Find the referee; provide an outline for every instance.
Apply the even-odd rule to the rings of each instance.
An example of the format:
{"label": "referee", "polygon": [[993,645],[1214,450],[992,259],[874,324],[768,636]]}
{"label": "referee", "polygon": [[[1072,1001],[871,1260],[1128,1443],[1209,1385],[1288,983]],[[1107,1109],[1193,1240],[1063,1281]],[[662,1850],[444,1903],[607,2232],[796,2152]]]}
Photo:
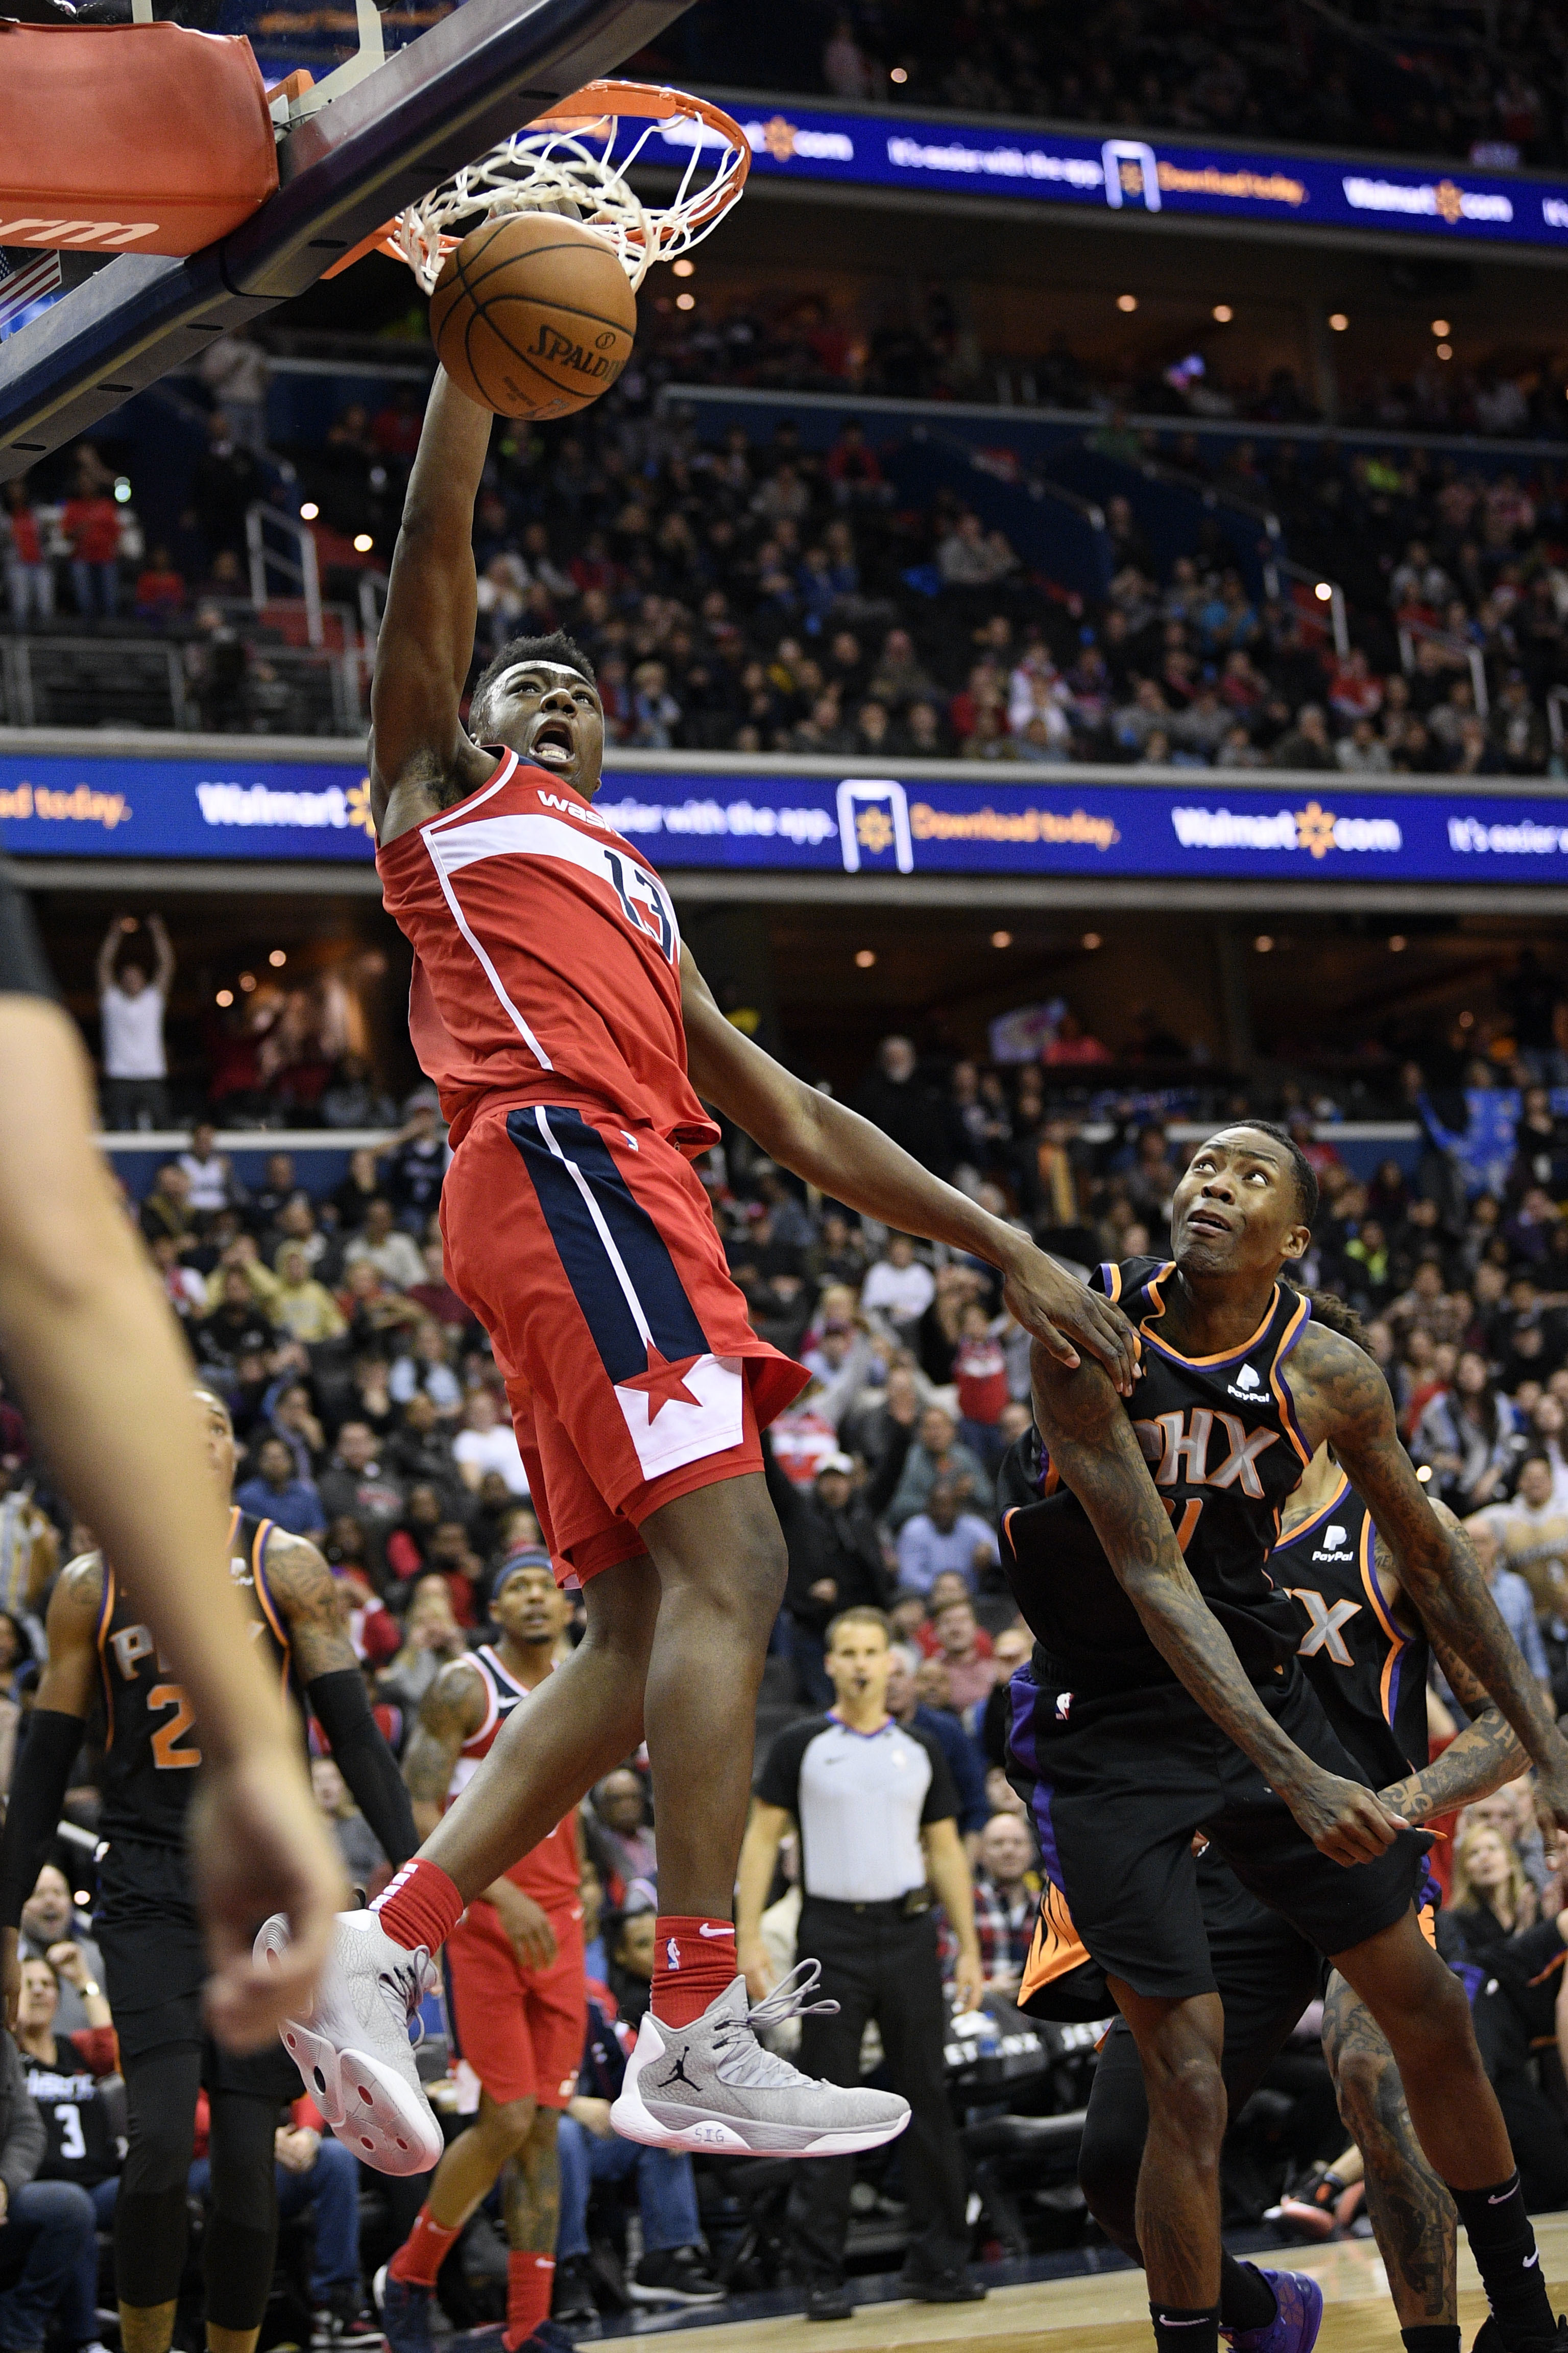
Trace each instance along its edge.
{"label": "referee", "polygon": [[[787,1728],[774,1741],[763,1770],[740,1860],[736,1908],[738,1957],[754,2000],[773,1983],[759,1926],[784,1833],[799,1824],[803,1896],[796,1950],[822,1963],[821,1993],[840,2004],[837,2017],[804,2016],[798,2062],[805,2072],[845,2086],[858,2083],[863,2029],[877,2021],[894,2084],[912,2108],[900,2156],[914,2233],[900,2285],[914,2298],[944,2304],[978,2300],[986,2292],[967,2275],[966,2172],[944,2087],[945,2013],[932,1905],[940,1901],[960,1946],[954,1981],[963,2007],[976,2008],[984,1989],[967,1859],[957,1829],[959,1801],[941,1745],[921,1726],[904,1727],[888,1713],[890,1621],[878,1609],[859,1606],[842,1612],[829,1626],[826,1666],[837,1696],[832,1711]],[[850,2315],[843,2265],[855,2158],[816,2159],[793,2194],[792,2219],[806,2276],[806,2318],[827,2322]]]}

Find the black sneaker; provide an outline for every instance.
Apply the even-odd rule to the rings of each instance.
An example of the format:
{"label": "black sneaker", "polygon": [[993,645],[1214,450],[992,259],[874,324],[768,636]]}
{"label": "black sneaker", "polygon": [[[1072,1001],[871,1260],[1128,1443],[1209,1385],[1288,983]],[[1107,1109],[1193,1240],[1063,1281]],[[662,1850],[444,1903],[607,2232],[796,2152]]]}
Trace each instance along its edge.
{"label": "black sneaker", "polygon": [[966,2267],[958,2264],[930,2268],[906,2263],[897,2282],[900,2294],[914,2300],[937,2304],[960,2304],[984,2300],[988,2292],[984,2285],[972,2278]]}
{"label": "black sneaker", "polygon": [[856,2307],[844,2283],[817,2279],[807,2284],[805,2292],[805,2318],[809,2322],[834,2322],[846,2320],[853,2316]]}
{"label": "black sneaker", "polygon": [[310,2342],[314,2353],[366,2353],[366,2348],[382,2348],[386,2342],[383,2328],[362,2312],[357,2290],[349,2289],[312,2311]]}
{"label": "black sneaker", "polygon": [[1489,2316],[1475,2340],[1472,2353],[1524,2353],[1527,2346],[1531,2353],[1568,2353],[1568,2319],[1559,2315],[1555,2336],[1549,2340],[1531,2339],[1506,2332],[1494,2316]]}
{"label": "black sneaker", "polygon": [[689,2244],[671,2250],[650,2251],[642,2256],[626,2291],[633,2302],[640,2304],[696,2306],[710,2305],[724,2300],[726,2290],[713,2276],[700,2248]]}
{"label": "black sneaker", "polygon": [[565,2324],[595,2322],[600,2316],[593,2290],[591,2261],[584,2255],[558,2260],[554,2274],[552,2316],[559,2323]]}

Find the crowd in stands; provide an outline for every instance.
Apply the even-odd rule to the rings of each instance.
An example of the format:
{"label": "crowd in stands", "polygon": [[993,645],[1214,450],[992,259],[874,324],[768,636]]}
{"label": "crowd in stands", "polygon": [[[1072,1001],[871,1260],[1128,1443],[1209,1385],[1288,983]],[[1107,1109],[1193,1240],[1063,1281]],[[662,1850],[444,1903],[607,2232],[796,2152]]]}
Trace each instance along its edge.
{"label": "crowd in stands", "polygon": [[910,0],[818,0],[803,9],[784,69],[772,29],[736,24],[721,0],[705,0],[671,49],[687,73],[760,89],[825,92],[840,100],[991,112],[1105,127],[1413,153],[1508,166],[1560,164],[1568,152],[1564,48],[1559,19],[1542,0],[1518,0],[1502,10],[1435,14],[1405,0],[1374,0],[1351,16],[1272,2],[1261,9],[1215,0],[1199,14],[1173,0],[1100,0],[1068,20],[1038,0],[967,0],[938,12]]}
{"label": "crowd in stands", "polygon": [[[1127,490],[1104,498],[1104,595],[1068,591],[948,487],[919,502],[899,491],[900,445],[847,419],[825,452],[808,448],[788,422],[759,443],[738,427],[706,444],[689,417],[626,395],[552,437],[498,437],[475,519],[479,586],[479,664],[511,634],[565,626],[597,664],[610,741],[634,748],[763,751],[866,760],[924,756],[1470,775],[1544,773],[1553,756],[1552,691],[1568,680],[1568,513],[1560,470],[1543,462],[1481,472],[1447,452],[1366,450],[1311,438],[1212,441],[1177,431],[1155,444],[1113,412],[1090,439],[1095,455],[1125,463]],[[1138,512],[1138,463],[1153,453],[1191,486],[1279,516],[1286,550],[1344,586],[1352,648],[1336,654],[1324,607],[1305,592],[1272,600],[1197,495],[1186,550],[1157,559]],[[199,605],[190,642],[204,724],[265,725],[235,606]],[[350,418],[358,459],[338,475],[349,518],[373,499],[389,529],[408,461],[390,447],[408,404],[395,403],[388,419]],[[234,574],[237,559],[214,520],[207,561]],[[28,514],[26,485],[10,484],[11,537]]]}

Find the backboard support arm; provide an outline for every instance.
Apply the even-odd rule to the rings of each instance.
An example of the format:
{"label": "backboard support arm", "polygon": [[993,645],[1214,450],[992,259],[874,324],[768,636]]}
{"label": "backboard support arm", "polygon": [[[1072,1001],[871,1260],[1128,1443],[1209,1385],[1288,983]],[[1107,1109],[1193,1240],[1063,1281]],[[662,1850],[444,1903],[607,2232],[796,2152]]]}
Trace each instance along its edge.
{"label": "backboard support arm", "polygon": [[192,365],[217,335],[247,324],[314,283],[331,263],[396,213],[561,98],[613,70],[683,13],[690,0],[465,0],[465,5],[295,126],[279,145],[279,191],[229,237],[184,260],[121,255],[0,348],[0,481],[23,472],[173,369]]}

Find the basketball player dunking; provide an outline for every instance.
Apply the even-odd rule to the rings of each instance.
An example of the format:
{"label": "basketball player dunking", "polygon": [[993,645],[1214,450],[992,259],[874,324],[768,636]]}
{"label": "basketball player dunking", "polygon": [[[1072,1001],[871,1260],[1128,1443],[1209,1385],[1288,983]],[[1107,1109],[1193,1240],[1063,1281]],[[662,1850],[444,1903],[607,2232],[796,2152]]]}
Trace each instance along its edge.
{"label": "basketball player dunking", "polygon": [[[569,1811],[550,1834],[474,1901],[445,1947],[450,2010],[458,2049],[482,2087],[478,2116],[442,2157],[409,2238],[377,2280],[377,2302],[392,2353],[430,2353],[430,2302],[441,2263],[469,2216],[505,2171],[502,2208],[509,2249],[505,2353],[532,2340],[531,2353],[563,2353],[571,2340],[548,2329],[559,2207],[557,2131],[560,2114],[575,2094],[588,2023],[580,1871],[574,1811]],[[419,1830],[430,1830],[467,1785],[510,1718],[524,1712],[549,1674],[569,1610],[542,1555],[505,1571],[489,1605],[500,1639],[444,1666],[426,1693],[403,1764]]]}
{"label": "basketball player dunking", "polygon": [[1015,1315],[1065,1367],[1085,1349],[1131,1394],[1136,1350],[1125,1323],[1011,1229],[923,1170],[877,1129],[794,1078],[724,1019],[682,944],[668,893],[640,853],[597,816],[605,720],[589,663],[563,637],[506,646],[478,681],[466,732],[458,717],[478,612],[471,523],[492,421],[437,372],[406,500],[375,661],[372,789],[384,899],[416,949],[410,1029],[425,1070],[437,1082],[456,1151],[441,1207],[449,1279],[486,1326],[508,1383],[556,1571],[584,1588],[586,1639],[501,1736],[472,1783],[370,1915],[345,1915],[312,2011],[290,2031],[308,2080],[390,2170],[405,2162],[396,2139],[426,2131],[398,1991],[477,1897],[647,1734],[659,1828],[659,1915],[652,2001],[616,2106],[617,2129],[656,2146],[829,2155],[890,2138],[908,2116],[895,2095],[811,2083],[756,2040],[734,1954],[731,1894],[748,1803],[756,1691],[785,1575],[784,1547],[763,1475],[758,1432],[805,1386],[805,1372],[754,1336],[690,1159],[718,1140],[704,1099],[728,1114],[776,1161],[855,1208],[992,1262]]}
{"label": "basketball player dunking", "polygon": [[[1434,1648],[1471,1720],[1436,1763],[1427,1763],[1426,1683],[1431,1644],[1403,1591],[1395,1560],[1325,1445],[1291,1496],[1268,1573],[1290,1592],[1301,1622],[1298,1654],[1334,1732],[1388,1805],[1415,1825],[1482,1797],[1524,1769],[1526,1759],[1500,1710],[1464,1662],[1440,1641]],[[1323,2042],[1345,2123],[1364,2162],[1367,2203],[1408,2353],[1458,2353],[1454,2207],[1415,2143],[1393,2054],[1372,2016],[1337,1972],[1330,1973]],[[1224,2012],[1223,2075],[1231,2116],[1246,2105],[1323,1982],[1322,1959],[1283,1916],[1257,1903],[1212,1852],[1202,1857],[1197,1876],[1209,1955]],[[1097,2220],[1117,2244],[1140,2260],[1134,2211],[1149,2116],[1135,2042],[1120,2017],[1101,2046],[1080,2148],[1079,2180]],[[1310,2274],[1258,2269],[1221,2253],[1220,2331],[1239,2353],[1308,2353],[1321,2320],[1322,2293]],[[1102,1974],[1070,1931],[1058,1891],[1047,1890],[1024,1978],[1021,2006],[1044,2018],[1101,2015],[1111,2003]],[[1016,1563],[1037,1559],[1037,1530],[1061,1514],[1040,1498],[1049,1472],[1033,1430],[1012,1449],[1000,1478],[1006,1512],[1004,1559],[1028,1596],[1031,1580]],[[1011,1688],[1026,1746],[1042,1685],[1056,1694],[1068,1679],[1039,1649]],[[1341,1301],[1314,1293],[1313,1320],[1359,1342],[1360,1323]],[[1026,1788],[1049,1819],[1049,1787]],[[1451,1514],[1435,1502],[1430,1507],[1464,1546]]]}
{"label": "basketball player dunking", "polygon": [[1421,1841],[1375,1797],[1302,1672],[1299,1609],[1266,1567],[1286,1500],[1325,1440],[1386,1536],[1412,1606],[1433,1638],[1469,1661],[1537,1767],[1542,1804],[1568,1821],[1568,1754],[1473,1562],[1431,1512],[1401,1443],[1384,1379],[1363,1351],[1311,1321],[1310,1303],[1279,1278],[1307,1250],[1317,1194],[1310,1166],[1282,1133],[1247,1122],[1201,1145],[1173,1199],[1173,1261],[1102,1271],[1143,1338],[1146,1372],[1131,1419],[1093,1366],[1067,1370],[1035,1353],[1035,1411],[1056,1493],[1016,1552],[1027,1617],[1062,1683],[1014,1720],[1013,1748],[1041,1786],[1047,1865],[1137,2042],[1150,2112],[1135,2212],[1160,2353],[1214,2353],[1219,2322],[1218,2149],[1225,2119],[1221,2014],[1190,1842],[1202,1830],[1246,1888],[1326,1955],[1377,2021],[1396,2060],[1416,2138],[1463,2221],[1493,2310],[1484,2340],[1500,2353],[1568,2344],[1552,2318],[1500,2113],[1477,2052],[1465,1991],[1422,1936],[1415,1900],[1423,1873]]}
{"label": "basketball player dunking", "polygon": [[[0,1968],[9,2004],[19,1981],[16,1924],[53,1838],[89,1711],[101,1694],[105,1714],[99,1904],[95,1918],[126,2087],[130,2136],[114,2218],[116,2282],[124,2353],[169,2353],[186,2248],[187,2189],[200,2088],[210,2101],[213,2210],[205,2242],[207,2341],[212,2353],[252,2353],[270,2288],[277,2232],[274,2141],[280,2106],[296,2088],[291,2069],[275,2044],[246,2058],[220,2051],[204,2035],[201,2001],[205,1958],[187,1852],[188,1818],[201,1781],[203,1730],[116,1570],[95,1551],[68,1565],[57,1584],[47,1616],[47,1658],[27,1739],[18,1756],[0,1852]],[[313,1546],[231,1507],[227,1551],[231,1578],[258,1648],[276,1679],[320,1721],[363,1817],[394,1863],[406,1858],[416,1837],[406,1789],[370,1711],[361,1672],[342,1628],[332,1572]],[[232,1487],[236,1443],[226,1406],[203,1390],[211,1472],[225,1499]],[[358,2290],[321,2321],[331,2340],[353,2331]]]}

